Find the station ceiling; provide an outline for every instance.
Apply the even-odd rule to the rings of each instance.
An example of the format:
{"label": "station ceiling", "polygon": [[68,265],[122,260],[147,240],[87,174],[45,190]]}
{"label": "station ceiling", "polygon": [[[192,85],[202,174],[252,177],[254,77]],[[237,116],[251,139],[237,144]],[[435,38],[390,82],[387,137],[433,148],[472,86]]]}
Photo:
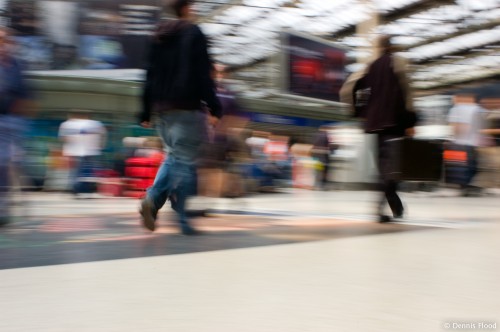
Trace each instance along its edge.
{"label": "station ceiling", "polygon": [[[348,48],[350,57],[360,59],[372,57],[369,47],[378,34],[390,34],[401,49],[400,53],[411,61],[414,86],[420,89],[430,89],[498,77],[500,73],[500,0],[295,0],[197,0],[194,7],[201,27],[211,40],[211,52],[216,60],[231,66],[247,66],[270,57],[280,51],[279,33],[284,30],[291,30],[316,36],[335,42]],[[363,35],[356,34],[356,25],[369,19],[375,13],[379,15],[379,25]],[[354,71],[361,69],[358,64],[348,69]]]}

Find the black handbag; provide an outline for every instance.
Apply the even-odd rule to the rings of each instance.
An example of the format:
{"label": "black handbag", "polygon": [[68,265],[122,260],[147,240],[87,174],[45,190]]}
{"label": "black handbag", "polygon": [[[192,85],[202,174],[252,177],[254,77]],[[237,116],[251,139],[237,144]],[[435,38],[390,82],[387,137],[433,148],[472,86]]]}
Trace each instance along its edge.
{"label": "black handbag", "polygon": [[443,142],[438,140],[420,139],[416,139],[407,137],[388,140],[391,147],[392,159],[390,177],[396,180],[401,181],[435,182],[440,181],[442,177],[443,161]]}

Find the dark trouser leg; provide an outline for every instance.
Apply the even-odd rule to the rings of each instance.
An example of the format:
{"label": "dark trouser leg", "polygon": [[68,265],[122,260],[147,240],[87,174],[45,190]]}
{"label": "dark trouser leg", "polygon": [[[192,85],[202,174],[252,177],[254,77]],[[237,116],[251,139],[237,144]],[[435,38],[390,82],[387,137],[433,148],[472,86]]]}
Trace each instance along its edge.
{"label": "dark trouser leg", "polygon": [[384,184],[384,191],[385,197],[390,207],[394,217],[398,217],[402,215],[403,211],[403,205],[401,200],[397,193],[397,190],[398,184],[396,181],[392,180],[387,180]]}
{"label": "dark trouser leg", "polygon": [[384,134],[378,134],[378,166],[380,175],[379,190],[383,193],[380,197],[378,208],[378,214],[383,215],[383,209],[385,205],[385,201],[387,201],[394,216],[400,216],[403,211],[403,205],[397,193],[398,182],[390,177],[391,167],[393,163],[392,159],[392,154],[390,150],[390,146],[387,142],[388,140],[399,137],[394,135]]}
{"label": "dark trouser leg", "polygon": [[328,177],[329,173],[330,166],[328,161],[327,160],[324,164],[324,167],[322,171],[322,185],[323,189],[326,189],[329,181]]}
{"label": "dark trouser leg", "polygon": [[9,168],[7,162],[0,160],[0,226],[8,222],[9,214]]}
{"label": "dark trouser leg", "polygon": [[463,193],[466,196],[480,194],[481,188],[474,185],[473,182],[474,178],[478,172],[478,158],[479,158],[477,149],[473,146],[468,146],[466,152],[467,150],[467,162],[466,169],[464,177],[464,181],[462,185]]}
{"label": "dark trouser leg", "polygon": [[476,148],[472,146],[468,146],[467,149],[467,170],[466,181],[465,181],[467,186],[471,185],[472,181],[478,170],[478,154]]}
{"label": "dark trouser leg", "polygon": [[71,185],[71,189],[72,191],[75,195],[81,192],[81,188],[79,180],[79,176],[80,177],[82,172],[81,168],[83,167],[83,158],[81,157],[73,157],[73,169],[71,170],[70,181]]}

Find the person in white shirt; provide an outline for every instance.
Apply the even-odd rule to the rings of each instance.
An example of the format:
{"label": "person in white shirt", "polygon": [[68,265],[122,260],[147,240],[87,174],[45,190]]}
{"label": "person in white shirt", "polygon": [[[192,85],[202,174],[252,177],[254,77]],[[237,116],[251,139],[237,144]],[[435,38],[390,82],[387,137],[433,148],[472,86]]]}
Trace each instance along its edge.
{"label": "person in white shirt", "polygon": [[458,94],[454,96],[454,105],[450,110],[448,117],[449,124],[452,127],[455,144],[462,147],[467,153],[467,169],[460,184],[466,196],[472,191],[477,191],[479,188],[471,186],[472,181],[478,170],[478,154],[477,149],[480,145],[482,140],[482,135],[481,131],[484,127],[484,111],[476,102],[475,96],[471,94]]}
{"label": "person in white shirt", "polygon": [[82,111],[76,111],[71,114],[68,120],[61,124],[59,130],[59,136],[63,143],[63,155],[70,158],[73,165],[70,178],[71,184],[71,189],[74,194],[87,193],[92,190],[89,188],[89,182],[85,178],[92,178],[93,172],[98,158],[101,154],[104,147],[106,135],[106,130],[103,124],[98,121],[89,119],[88,114]]}

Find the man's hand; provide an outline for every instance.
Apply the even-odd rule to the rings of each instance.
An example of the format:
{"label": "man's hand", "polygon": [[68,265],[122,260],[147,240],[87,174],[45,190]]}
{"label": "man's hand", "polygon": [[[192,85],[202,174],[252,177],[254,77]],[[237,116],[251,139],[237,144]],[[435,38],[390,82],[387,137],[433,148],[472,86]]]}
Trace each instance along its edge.
{"label": "man's hand", "polygon": [[150,121],[142,121],[140,125],[144,128],[151,128],[152,126]]}
{"label": "man's hand", "polygon": [[405,132],[406,136],[411,137],[413,137],[415,134],[415,128],[413,127],[409,128],[407,128]]}

